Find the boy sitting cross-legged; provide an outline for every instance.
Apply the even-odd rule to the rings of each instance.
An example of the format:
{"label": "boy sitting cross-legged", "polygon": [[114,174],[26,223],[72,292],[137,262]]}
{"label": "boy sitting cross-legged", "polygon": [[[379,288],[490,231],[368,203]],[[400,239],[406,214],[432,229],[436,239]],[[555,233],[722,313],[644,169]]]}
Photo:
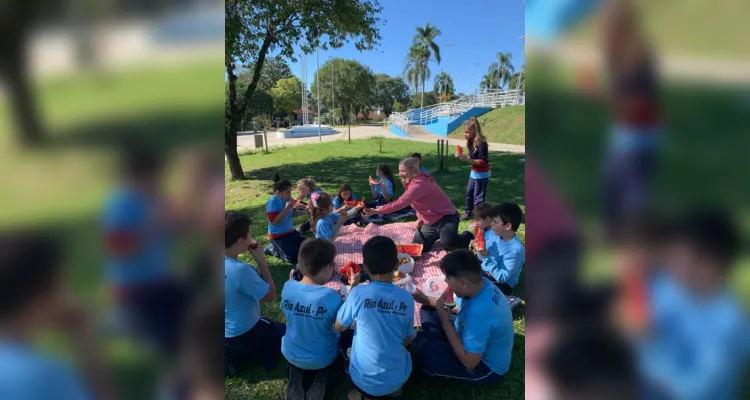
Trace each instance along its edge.
{"label": "boy sitting cross-legged", "polygon": [[414,332],[414,301],[409,293],[393,284],[393,273],[399,264],[396,245],[389,237],[377,236],[367,241],[363,248],[364,265],[371,278],[371,283],[354,287],[337,315],[336,330],[341,332],[349,328],[356,322],[356,334],[354,338],[350,360],[349,374],[358,392],[367,399],[400,398],[402,387],[409,377],[412,369],[411,356],[406,348],[411,342]]}
{"label": "boy sitting cross-legged", "polygon": [[447,254],[441,261],[441,269],[445,275],[445,280],[455,297],[458,313],[455,318],[444,302],[444,294],[440,298],[428,297],[419,290],[415,291],[414,300],[423,304],[419,312],[423,330],[416,336],[412,345],[412,353],[415,360],[428,375],[448,379],[454,379],[473,384],[490,384],[498,382],[509,369],[514,338],[514,329],[511,311],[505,297],[496,286],[483,276],[480,264],[476,257],[468,249],[460,249]]}
{"label": "boy sitting cross-legged", "polygon": [[[324,239],[310,239],[302,243],[298,257],[299,269],[303,277],[300,281],[290,280],[285,283],[282,293],[281,309],[287,317],[287,330],[282,340],[281,350],[290,365],[287,393],[287,400],[302,400],[323,399],[332,375],[343,370],[343,354],[340,354],[339,347],[345,352],[352,342],[353,331],[349,330],[340,335],[334,328],[336,314],[343,303],[338,292],[322,285],[329,281],[334,272],[335,247],[331,242]],[[350,285],[355,286],[359,280],[359,274],[353,274],[350,280]]]}

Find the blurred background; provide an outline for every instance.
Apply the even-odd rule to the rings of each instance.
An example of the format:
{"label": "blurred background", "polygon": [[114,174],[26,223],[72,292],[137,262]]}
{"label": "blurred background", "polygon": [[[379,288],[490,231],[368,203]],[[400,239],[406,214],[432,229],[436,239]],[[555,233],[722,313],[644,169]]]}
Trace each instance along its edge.
{"label": "blurred background", "polygon": [[[155,398],[167,376],[177,370],[177,355],[158,352],[127,332],[113,299],[113,282],[107,275],[111,252],[104,223],[106,213],[117,213],[104,207],[124,183],[121,172],[151,154],[165,166],[156,179],[161,198],[174,211],[174,203],[186,206],[172,216],[180,226],[169,231],[171,246],[163,248],[175,277],[188,276],[217,239],[208,223],[189,211],[187,204],[201,203],[213,187],[221,198],[211,204],[219,212],[206,219],[220,217],[223,210],[223,90],[223,49],[224,31],[223,2],[212,0],[182,0],[138,1],[43,0],[5,3],[0,9],[0,231],[7,233],[30,229],[55,235],[63,249],[67,295],[90,315],[102,342],[98,352],[103,358],[120,398],[133,399]],[[40,336],[38,345],[48,353],[63,356],[75,364],[79,353],[53,332]],[[145,225],[162,223],[166,212],[154,212],[138,222]],[[202,157],[187,157],[199,148]],[[123,153],[125,143],[130,153]]]}
{"label": "blurred background", "polygon": [[[557,298],[575,298],[547,314],[536,327],[527,326],[527,398],[566,398],[566,390],[581,390],[626,399],[632,393],[622,389],[629,350],[640,374],[651,380],[655,364],[645,355],[664,350],[662,362],[670,357],[662,345],[645,352],[640,346],[657,337],[682,343],[680,351],[701,354],[689,360],[674,358],[669,362],[687,366],[671,370],[670,378],[660,377],[661,395],[638,393],[646,398],[750,398],[750,391],[728,391],[740,374],[748,382],[748,311],[750,307],[750,258],[747,251],[750,228],[750,187],[748,183],[750,135],[750,49],[746,40],[750,3],[741,1],[631,0],[528,0],[526,4],[528,96],[527,113],[527,192],[545,193],[545,197],[527,195],[527,248],[528,270],[529,281],[539,285],[539,290],[560,284],[548,281],[575,276],[575,289],[559,293]],[[671,250],[702,232],[688,221],[708,208],[726,217],[738,230],[738,243],[733,248],[724,229],[706,227],[702,234],[706,244],[692,245],[693,263],[675,257]],[[708,300],[696,295],[684,272],[694,268],[709,268],[710,260],[731,266]],[[645,327],[633,336],[634,321],[604,322],[625,303],[639,302]],[[582,355],[566,365],[549,365],[542,362],[546,353]],[[676,282],[675,291],[664,295],[662,281]],[[693,394],[685,396],[686,380],[694,378]],[[680,314],[665,325],[674,327],[669,333],[658,323]],[[619,208],[619,220],[613,221],[611,208]],[[623,379],[608,380],[606,371]],[[607,343],[595,342],[607,332]],[[632,345],[615,351],[616,343]],[[723,315],[713,319],[706,310]],[[529,167],[538,168],[538,174],[529,174]]]}

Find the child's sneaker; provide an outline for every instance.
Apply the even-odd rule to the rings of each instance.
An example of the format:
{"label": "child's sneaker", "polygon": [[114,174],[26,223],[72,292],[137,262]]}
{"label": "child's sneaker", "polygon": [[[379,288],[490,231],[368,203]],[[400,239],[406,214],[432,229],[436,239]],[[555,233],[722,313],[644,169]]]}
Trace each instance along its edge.
{"label": "child's sneaker", "polygon": [[521,303],[521,299],[517,297],[513,296],[507,296],[507,298],[510,308],[512,309],[516,306]]}

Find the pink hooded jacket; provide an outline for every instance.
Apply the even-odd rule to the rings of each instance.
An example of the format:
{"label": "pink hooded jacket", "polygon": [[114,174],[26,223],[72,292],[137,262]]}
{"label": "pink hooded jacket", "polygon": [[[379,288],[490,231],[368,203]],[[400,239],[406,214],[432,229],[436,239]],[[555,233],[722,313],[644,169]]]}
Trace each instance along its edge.
{"label": "pink hooded jacket", "polygon": [[378,209],[381,214],[386,214],[398,211],[410,205],[416,211],[418,219],[427,224],[435,224],[444,217],[449,215],[453,215],[457,213],[456,208],[431,175],[425,173],[421,173],[409,182],[403,195],[393,202],[383,206]]}

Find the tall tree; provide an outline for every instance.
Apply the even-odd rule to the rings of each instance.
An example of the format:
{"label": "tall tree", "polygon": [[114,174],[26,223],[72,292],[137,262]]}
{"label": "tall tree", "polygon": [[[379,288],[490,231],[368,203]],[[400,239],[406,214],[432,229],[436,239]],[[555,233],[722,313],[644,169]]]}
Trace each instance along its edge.
{"label": "tall tree", "polygon": [[385,74],[377,74],[375,77],[375,87],[374,89],[372,105],[379,106],[385,114],[387,119],[394,110],[394,103],[404,103],[409,101],[409,87],[399,78],[391,77]]}
{"label": "tall tree", "polygon": [[[341,108],[343,121],[348,123],[351,115],[355,115],[366,108],[372,100],[372,96],[375,86],[375,78],[370,68],[361,64],[357,60],[334,58],[326,61],[315,76],[312,83],[312,87],[317,87],[317,81],[320,76],[320,98],[322,107],[329,107],[332,103],[332,95],[335,99],[336,109]],[[313,90],[311,104],[317,104],[317,91]],[[333,94],[330,85],[330,81],[333,74]]]}
{"label": "tall tree", "polygon": [[[273,88],[280,79],[290,78],[294,76],[287,62],[282,57],[268,57],[261,69],[261,73],[256,90],[269,91]],[[241,85],[244,89],[248,87],[252,80],[254,69],[254,65],[250,64],[248,67],[238,74],[238,90]]]}
{"label": "tall tree", "polygon": [[438,65],[439,65],[441,61],[440,50],[439,46],[435,43],[434,39],[442,33],[437,27],[426,23],[424,27],[417,27],[416,30],[417,31],[413,39],[413,44],[419,47],[422,49],[421,53],[423,57],[423,71],[427,71],[427,73],[422,75],[422,107],[424,106],[423,101],[425,89],[425,82],[429,77],[429,61],[433,56]]}
{"label": "tall tree", "polygon": [[521,71],[514,73],[511,77],[509,81],[508,88],[510,90],[519,90],[523,91],[525,88],[525,75],[522,67]]}
{"label": "tall tree", "polygon": [[404,78],[409,85],[409,86],[413,85],[415,94],[419,94],[419,85],[422,80],[422,75],[427,72],[424,67],[424,62],[423,64],[425,50],[420,45],[412,45],[410,48],[406,58],[403,74]]}
{"label": "tall tree", "polygon": [[[233,180],[245,179],[237,151],[237,135],[250,99],[257,88],[261,77],[261,71],[269,51],[274,50],[282,57],[296,61],[295,52],[300,44],[304,53],[310,53],[317,49],[339,48],[352,39],[358,51],[371,50],[381,39],[379,31],[381,7],[377,0],[340,0],[333,2],[306,2],[302,5],[298,2],[280,2],[276,0],[225,0],[225,68],[229,89],[229,105],[226,109],[225,124],[225,151]],[[237,92],[237,69],[243,67],[247,68],[252,65],[252,77],[245,91]]]}
{"label": "tall tree", "polygon": [[498,62],[493,64],[496,78],[498,82],[497,88],[505,87],[510,80],[511,77],[514,72],[514,68],[511,61],[512,57],[511,53],[498,52],[496,56],[497,56]]}
{"label": "tall tree", "polygon": [[438,98],[448,102],[451,99],[455,96],[455,90],[454,83],[452,78],[447,72],[442,72],[436,76],[434,80],[434,86],[433,91],[438,94]]}
{"label": "tall tree", "polygon": [[480,82],[480,88],[484,90],[491,89],[498,89],[498,81],[496,78],[496,72],[491,65],[488,73],[483,76]]}
{"label": "tall tree", "polygon": [[273,96],[274,110],[277,115],[290,113],[292,110],[301,108],[302,82],[296,77],[290,77],[292,78],[281,79],[277,81],[275,86],[271,90],[271,95]]}

